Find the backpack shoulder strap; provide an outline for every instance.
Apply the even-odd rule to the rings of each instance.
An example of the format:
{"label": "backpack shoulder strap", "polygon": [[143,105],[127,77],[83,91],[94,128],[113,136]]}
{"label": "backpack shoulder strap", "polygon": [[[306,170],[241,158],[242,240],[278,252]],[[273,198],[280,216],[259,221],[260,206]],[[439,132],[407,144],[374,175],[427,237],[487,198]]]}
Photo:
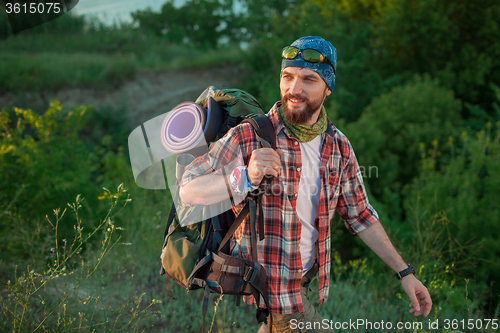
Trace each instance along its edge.
{"label": "backpack shoulder strap", "polygon": [[[262,196],[267,186],[271,183],[273,176],[267,174],[262,181],[259,190],[257,194],[250,194],[248,195],[254,198],[250,208],[251,237],[252,245],[252,256],[253,260],[256,260],[256,247],[254,241],[255,237],[254,234],[256,215],[257,214],[257,219],[259,231],[259,238],[262,242],[264,238],[264,224],[262,202]],[[262,147],[269,147],[276,150],[276,137],[273,125],[270,119],[265,114],[250,114],[240,123],[250,123],[252,126]]]}
{"label": "backpack shoulder strap", "polygon": [[257,135],[262,139],[266,140],[271,146],[271,148],[276,149],[276,136],[274,133],[274,128],[272,123],[270,119],[266,115],[262,114],[251,114],[247,116],[240,123],[250,123],[253,127]]}

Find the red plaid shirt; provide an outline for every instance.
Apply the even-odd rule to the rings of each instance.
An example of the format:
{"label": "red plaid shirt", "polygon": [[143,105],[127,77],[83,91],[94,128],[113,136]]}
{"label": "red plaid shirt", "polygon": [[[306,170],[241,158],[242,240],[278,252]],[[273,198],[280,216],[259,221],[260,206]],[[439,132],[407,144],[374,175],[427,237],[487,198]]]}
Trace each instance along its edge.
{"label": "red plaid shirt", "polygon": [[[302,165],[300,144],[283,125],[278,112],[281,103],[277,102],[267,115],[273,124],[277,140],[277,147],[282,150],[280,176],[274,178],[263,197],[264,226],[265,238],[261,241],[257,238],[257,260],[266,270],[269,297],[271,312],[285,314],[304,311],[300,291],[300,282],[302,275],[302,265],[300,249],[301,225],[296,213],[297,198]],[[344,220],[347,228],[354,234],[378,221],[377,213],[369,203],[364,187],[361,172],[352,148],[347,138],[328,121],[328,128],[321,136],[320,170],[321,186],[318,216],[314,223],[319,235],[316,248],[320,303],[327,301],[331,263],[330,258],[330,223],[336,210]],[[212,173],[238,159],[247,166],[253,150],[259,147],[253,130],[250,124],[242,124],[230,130],[222,139],[211,145],[208,153],[198,158],[186,169],[181,186],[201,175]],[[250,224],[246,219],[235,233],[232,242],[232,255],[251,260]],[[243,203],[232,207],[236,214],[243,208]],[[249,302],[255,304],[251,296]]]}

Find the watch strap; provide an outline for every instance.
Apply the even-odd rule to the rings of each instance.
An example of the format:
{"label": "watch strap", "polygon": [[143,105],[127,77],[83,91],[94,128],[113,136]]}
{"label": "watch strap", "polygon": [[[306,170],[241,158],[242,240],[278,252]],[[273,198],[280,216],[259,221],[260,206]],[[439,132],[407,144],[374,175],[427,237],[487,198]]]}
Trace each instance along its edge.
{"label": "watch strap", "polygon": [[395,274],[396,278],[399,280],[406,276],[410,274],[415,274],[415,269],[413,265],[408,265],[408,268],[405,269]]}

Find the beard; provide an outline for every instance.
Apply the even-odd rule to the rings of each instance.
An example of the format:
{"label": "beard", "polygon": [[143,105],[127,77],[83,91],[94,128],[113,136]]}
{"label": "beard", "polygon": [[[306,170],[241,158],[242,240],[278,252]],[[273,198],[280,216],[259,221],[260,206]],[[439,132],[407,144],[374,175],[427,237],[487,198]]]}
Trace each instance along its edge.
{"label": "beard", "polygon": [[[312,118],[316,112],[321,106],[326,96],[326,90],[322,98],[317,100],[311,101],[306,97],[302,95],[298,95],[288,94],[281,96],[282,106],[283,113],[286,119],[289,123],[294,124],[302,125],[308,123]],[[304,101],[306,104],[302,107],[297,109],[293,109],[288,107],[288,103],[289,99],[295,99]]]}

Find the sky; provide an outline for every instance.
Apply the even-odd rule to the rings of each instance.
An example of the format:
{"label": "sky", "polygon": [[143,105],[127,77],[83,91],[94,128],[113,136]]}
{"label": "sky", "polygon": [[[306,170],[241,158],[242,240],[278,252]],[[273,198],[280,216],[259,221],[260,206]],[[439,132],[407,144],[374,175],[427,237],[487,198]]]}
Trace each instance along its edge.
{"label": "sky", "polygon": [[[139,10],[143,10],[149,7],[154,11],[158,12],[166,1],[167,0],[105,0],[107,1],[99,0],[80,0],[76,6],[72,11],[79,15],[85,14],[84,15],[97,17],[100,20],[109,25],[122,21],[125,22],[131,22],[132,20],[130,13]],[[174,0],[174,6],[181,6],[186,0]],[[235,0],[234,8],[237,12],[241,7]]]}
{"label": "sky", "polygon": [[[138,10],[142,10],[149,7],[154,11],[159,11],[166,0],[108,0],[104,1],[100,0],[80,0],[76,6],[72,11],[79,15],[83,14],[96,17],[106,23],[110,24],[121,21],[131,22],[131,18],[130,13]],[[179,7],[185,0],[175,0],[174,4]]]}

